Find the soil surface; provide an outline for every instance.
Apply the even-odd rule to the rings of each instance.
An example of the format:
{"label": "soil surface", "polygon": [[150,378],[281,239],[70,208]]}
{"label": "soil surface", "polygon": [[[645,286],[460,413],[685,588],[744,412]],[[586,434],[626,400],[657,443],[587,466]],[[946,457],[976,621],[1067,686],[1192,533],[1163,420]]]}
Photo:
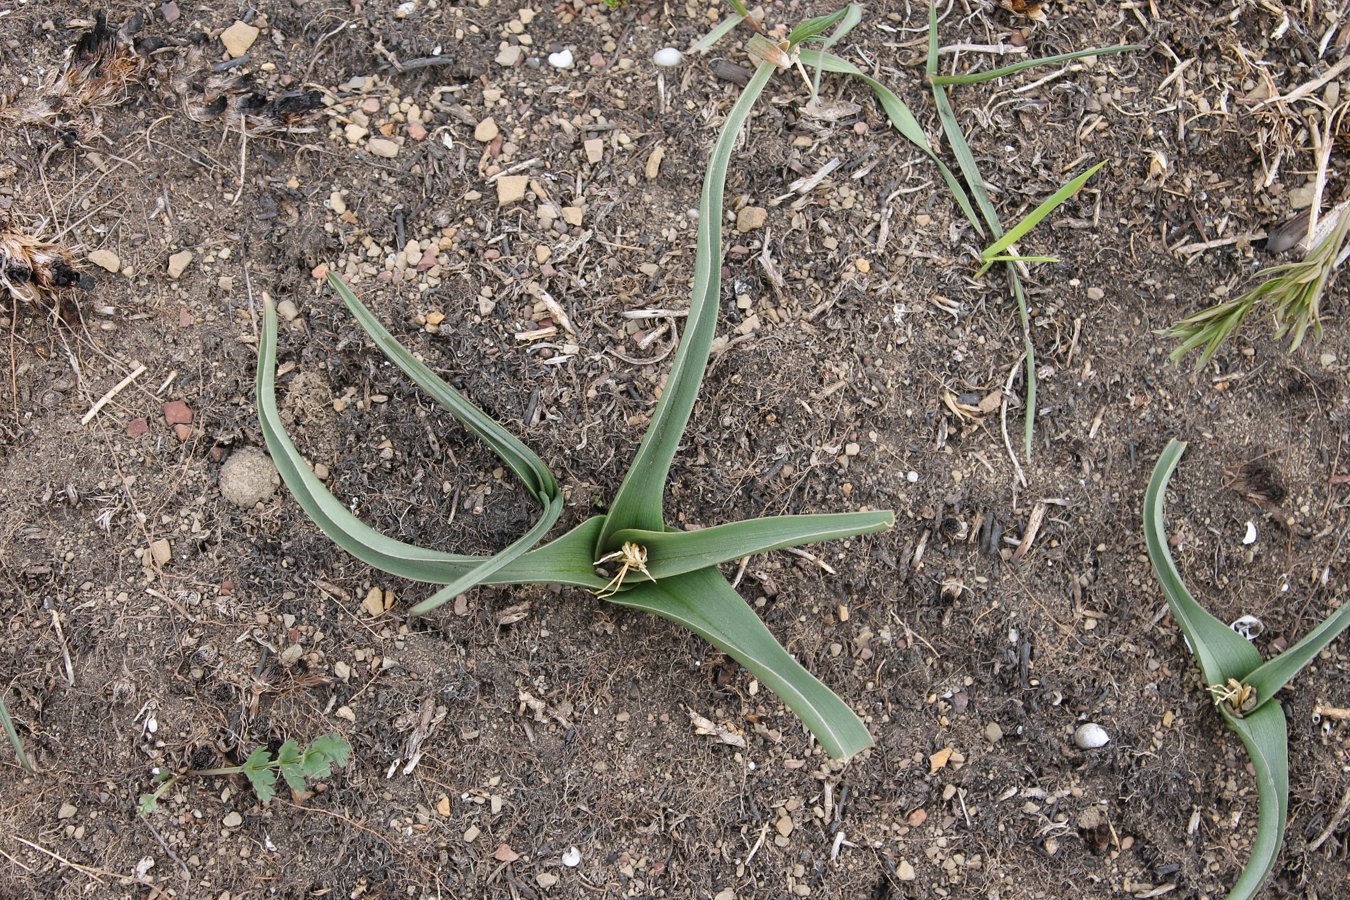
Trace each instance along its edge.
{"label": "soil surface", "polygon": [[[387,576],[342,553],[248,457],[220,484],[226,459],[262,447],[252,390],[263,294],[282,304],[280,405],[297,442],[342,500],[378,530],[425,546],[476,553],[505,546],[528,526],[535,509],[487,451],[383,360],[320,278],[339,272],[403,342],[539,452],[568,492],[560,530],[605,509],[661,390],[675,316],[627,320],[624,311],[684,309],[688,299],[699,183],[745,56],[743,30],[673,70],[653,66],[653,52],[697,41],[723,10],[709,0],[657,3],[271,0],[143,8],[141,67],[99,108],[65,107],[0,135],[0,211],[10,228],[65,245],[92,282],[72,326],[34,302],[5,306],[6,370],[0,378],[0,686],[37,775],[5,758],[0,773],[0,895],[7,897],[775,897],[1221,897],[1249,853],[1258,807],[1246,755],[1215,712],[1145,559],[1139,509],[1150,469],[1169,437],[1192,442],[1168,498],[1177,561],[1197,598],[1223,620],[1259,616],[1263,654],[1292,643],[1346,599],[1350,447],[1350,336],[1344,278],[1327,292],[1324,336],[1288,354],[1261,314],[1205,368],[1169,364],[1159,328],[1250,285],[1256,269],[1281,261],[1264,238],[1311,203],[1325,111],[1346,98],[1347,74],[1283,100],[1339,63],[1350,39],[1344,6],[1315,2],[1045,3],[1041,22],[986,0],[961,0],[940,9],[944,72],[1127,42],[1142,50],[1031,70],[951,94],[1002,218],[1011,223],[1096,160],[1108,165],[1020,246],[1060,261],[1032,267],[1027,290],[1040,379],[1034,455],[1022,456],[1022,327],[1002,277],[973,277],[982,246],[928,159],[895,133],[865,85],[825,75],[817,110],[793,71],[771,81],[730,169],[721,345],[672,473],[666,505],[689,528],[778,513],[895,509],[889,533],[750,559],[738,585],[782,643],[863,716],[877,744],[846,764],[831,762],[778,699],[703,640],[575,589],[481,588],[421,619],[405,612],[433,589]],[[1285,692],[1291,759],[1289,829],[1268,896],[1350,897],[1350,722],[1315,710],[1350,707],[1349,647],[1341,640]],[[896,89],[949,161],[923,71],[927,11],[917,3],[868,3],[862,24],[834,49]],[[154,772],[235,765],[255,749],[335,731],[354,748],[346,770],[261,806],[241,776],[188,778],[139,815]],[[30,103],[93,21],[95,10],[60,0],[0,9],[0,85]],[[766,23],[794,24],[828,5],[767,4]],[[1343,142],[1325,170],[1328,201],[1348,191]],[[691,715],[744,736],[743,749],[697,730]],[[1091,721],[1111,742],[1083,751],[1073,733]],[[120,26],[138,9],[117,3],[106,20]],[[542,291],[565,308],[570,331],[542,301]],[[792,186],[839,161],[814,187]]]}

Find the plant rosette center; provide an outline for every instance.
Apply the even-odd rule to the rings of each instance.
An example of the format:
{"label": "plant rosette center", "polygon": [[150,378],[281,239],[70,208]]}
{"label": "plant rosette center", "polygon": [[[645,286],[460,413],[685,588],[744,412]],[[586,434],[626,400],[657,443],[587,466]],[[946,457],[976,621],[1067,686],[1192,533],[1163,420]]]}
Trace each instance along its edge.
{"label": "plant rosette center", "polygon": [[632,541],[625,541],[620,550],[605,555],[594,561],[594,565],[598,568],[610,563],[616,562],[621,564],[617,574],[602,588],[594,592],[596,596],[602,599],[612,597],[623,589],[625,579],[631,571],[635,570],[654,582],[656,580],[649,571],[647,565],[648,553],[647,548]]}

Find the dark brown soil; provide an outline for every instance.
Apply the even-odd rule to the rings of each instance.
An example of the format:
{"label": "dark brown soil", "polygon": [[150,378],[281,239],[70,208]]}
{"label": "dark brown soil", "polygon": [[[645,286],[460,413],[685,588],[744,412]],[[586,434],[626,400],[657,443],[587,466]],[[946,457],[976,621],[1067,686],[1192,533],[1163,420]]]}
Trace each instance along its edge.
{"label": "dark brown soil", "polygon": [[[1005,221],[1012,223],[1092,161],[1109,165],[1021,246],[1062,261],[1034,267],[1028,290],[1041,375],[1035,451],[1019,484],[997,411],[958,418],[943,394],[971,405],[1004,389],[1023,352],[1016,310],[999,277],[972,278],[981,246],[927,160],[893,132],[865,87],[827,76],[821,93],[861,107],[838,122],[810,118],[792,72],[771,83],[728,174],[727,208],[766,207],[762,228],[728,232],[720,351],[672,473],[667,504],[690,527],[778,513],[894,508],[899,523],[887,534],[752,559],[739,588],[785,645],[865,718],[877,745],[845,765],[830,762],[776,697],[702,640],[575,590],[483,588],[423,619],[405,615],[430,589],[368,568],[332,545],[282,489],[251,510],[229,505],[216,486],[223,459],[260,441],[252,388],[262,294],[295,306],[282,338],[279,392],[290,429],[340,498],[381,531],[427,546],[479,552],[506,545],[534,512],[491,455],[380,358],[314,271],[339,271],[403,341],[541,454],[569,493],[561,529],[605,508],[631,457],[665,376],[663,336],[647,346],[621,311],[686,305],[702,166],[737,87],[713,76],[714,63],[747,61],[736,38],[659,76],[653,51],[689,45],[709,29],[714,2],[541,4],[297,1],[148,10],[142,32],[168,44],[120,105],[84,114],[68,129],[9,128],[0,139],[0,209],[13,225],[66,244],[96,283],[73,330],[34,305],[6,308],[9,369],[0,380],[0,687],[39,773],[0,767],[0,895],[7,897],[1139,897],[1222,896],[1248,854],[1258,810],[1246,756],[1213,710],[1144,556],[1139,507],[1149,471],[1169,437],[1192,442],[1169,497],[1174,553],[1197,598],[1223,620],[1260,616],[1264,654],[1291,643],[1346,600],[1350,441],[1350,341],[1344,278],[1327,293],[1324,337],[1289,355],[1260,318],[1201,371],[1169,364],[1160,327],[1238,290],[1275,258],[1261,239],[1304,206],[1313,172],[1312,102],[1256,104],[1315,78],[1342,58],[1350,32],[1325,3],[1051,3],[1041,25],[984,0],[955,3],[941,21],[942,45],[1026,43],[1034,56],[1127,42],[1145,49],[957,89],[952,98]],[[1313,707],[1350,707],[1344,641],[1304,671],[1285,694],[1292,760],[1289,829],[1269,896],[1348,897],[1350,725]],[[188,117],[163,67],[201,34],[204,67],[225,59],[218,34],[241,17],[262,28],[243,65],[263,95],[321,89],[328,103],[307,130],[254,133]],[[136,812],[154,771],[235,764],[255,748],[336,730],[354,746],[353,764],[308,796],[259,805],[238,777],[187,780],[148,818]],[[918,3],[868,3],[863,23],[836,49],[895,88],[937,143],[941,131],[921,78],[926,16]],[[0,85],[24,97],[78,39],[94,11],[60,1],[0,10]],[[521,341],[549,318],[532,285],[564,304],[577,333]],[[744,751],[695,733],[691,713],[743,732]],[[494,173],[530,175],[526,199],[499,207]],[[163,404],[180,399],[195,413],[185,441],[164,421]],[[1072,733],[1090,720],[1112,737],[1102,750],[1078,750]],[[801,198],[787,186],[837,157],[842,165]],[[770,24],[829,10],[793,1],[767,7]],[[1008,391],[1008,433],[1020,452],[1021,376]],[[84,425],[85,412],[141,363],[146,370]],[[1347,191],[1345,155],[1333,153],[1326,196]],[[1013,558],[1038,503],[1045,517],[1025,556]],[[118,275],[85,261],[98,248],[118,254]],[[960,54],[961,69],[1006,61],[976,49]],[[367,608],[372,586],[394,593],[388,613]],[[412,733],[425,734],[420,761],[405,775]],[[1335,106],[1345,73],[1311,98]],[[168,257],[187,249],[194,260],[171,279]],[[575,67],[555,69],[545,57],[567,48]],[[157,565],[149,547],[163,539],[173,559]],[[474,139],[488,116],[501,136]]]}

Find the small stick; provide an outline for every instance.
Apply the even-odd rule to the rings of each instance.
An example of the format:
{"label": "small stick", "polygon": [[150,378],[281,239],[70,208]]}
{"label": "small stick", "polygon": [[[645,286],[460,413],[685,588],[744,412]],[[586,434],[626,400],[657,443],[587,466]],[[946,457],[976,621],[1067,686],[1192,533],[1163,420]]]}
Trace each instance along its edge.
{"label": "small stick", "polygon": [[114,397],[128,386],[137,378],[147,370],[143,364],[137,364],[136,368],[120,382],[101,397],[81,419],[81,425],[87,425]]}
{"label": "small stick", "polygon": [[58,862],[83,874],[102,884],[106,883],[99,876],[111,878],[121,878],[117,874],[103,869],[84,865],[71,861],[40,845],[25,839],[18,835],[10,835],[14,840],[50,857]]}
{"label": "small stick", "polygon": [[799,548],[794,547],[782,548],[788,553],[799,557],[814,563],[827,573],[831,575],[838,575],[837,571],[831,566],[823,560]]}
{"label": "small stick", "polygon": [[1350,68],[1350,56],[1346,56],[1319,77],[1303,84],[1283,96],[1273,96],[1256,104],[1253,109],[1259,110],[1265,106],[1278,102],[1288,103],[1301,99],[1317,90],[1325,84],[1338,76],[1348,68]]}
{"label": "small stick", "polygon": [[1308,847],[1308,852],[1316,852],[1340,826],[1350,812],[1350,789],[1347,789],[1336,812],[1325,829]]}
{"label": "small stick", "polygon": [[1330,718],[1344,721],[1350,719],[1350,709],[1339,707],[1329,706],[1319,703],[1314,705],[1313,714],[1314,718]]}
{"label": "small stick", "polygon": [[58,611],[52,608],[51,613],[53,625],[57,636],[61,646],[66,677],[69,685],[73,687],[74,683],[73,670],[68,645],[63,632]]}
{"label": "small stick", "polygon": [[1027,487],[1027,481],[1012,446],[1008,430],[1007,417],[1008,399],[1011,395],[1012,385],[1025,353],[1014,364],[1010,370],[1003,394],[1001,406],[1001,425],[1004,444],[1014,469],[1017,480],[1023,487]]}

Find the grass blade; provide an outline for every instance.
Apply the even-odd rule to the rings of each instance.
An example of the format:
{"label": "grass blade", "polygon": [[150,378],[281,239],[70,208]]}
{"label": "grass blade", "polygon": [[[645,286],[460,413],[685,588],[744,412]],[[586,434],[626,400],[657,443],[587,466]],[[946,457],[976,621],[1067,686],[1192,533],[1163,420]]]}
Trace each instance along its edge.
{"label": "grass blade", "polygon": [[[981,215],[995,239],[1003,236],[1002,226],[988,193],[988,189],[959,124],[944,87],[932,82],[932,92],[942,128]],[[1021,280],[1014,263],[1007,263],[1009,283],[1018,309],[1024,344],[1026,390],[1024,432],[1024,456],[1029,460],[1032,455],[1034,431],[1037,408],[1037,364],[1034,344],[1031,338],[1029,312]],[[936,6],[929,4],[929,34],[926,73],[931,83],[937,74],[937,19]],[[966,213],[978,231],[980,225],[971,214]]]}
{"label": "grass blade", "polygon": [[538,456],[508,431],[419,361],[391,335],[335,273],[329,273],[328,284],[345,303],[359,324],[374,341],[383,354],[407,376],[488,445],[496,454],[521,480],[529,491],[546,507],[559,493],[556,481],[548,468]]}
{"label": "grass blade", "polygon": [[14,750],[19,763],[30,772],[36,772],[26,753],[20,738],[10,716],[2,696],[0,698],[0,723]]}
{"label": "grass blade", "polygon": [[927,138],[926,134],[906,104],[887,86],[869,76],[856,66],[836,55],[822,51],[803,49],[800,54],[804,62],[831,73],[850,75],[864,82],[875,94],[893,128],[929,157],[935,164],[963,213],[982,237],[985,231],[972,207],[968,194],[954,174],[938,155]]}
{"label": "grass blade", "polygon": [[628,529],[615,533],[614,540],[621,543],[631,540],[648,550],[647,565],[653,579],[659,580],[753,555],[779,549],[873,533],[890,528],[894,523],[894,514],[888,511],[772,517],[748,520],[692,531],[649,531]]}
{"label": "grass blade", "polygon": [[787,39],[790,46],[795,46],[803,42],[817,37],[836,24],[842,21],[853,11],[855,16],[853,26],[861,19],[861,11],[851,4],[832,13],[808,19],[799,25],[789,33]]}
{"label": "grass blade", "polygon": [[1251,671],[1243,680],[1256,690],[1258,702],[1264,704],[1270,699],[1350,625],[1350,602],[1346,602],[1294,645]]}
{"label": "grass blade", "polygon": [[650,612],[698,634],[738,661],[776,694],[801,719],[832,758],[845,759],[874,743],[866,728],[846,703],[795,660],[777,641],[756,614],[715,569],[706,568],[651,584],[643,584],[609,599],[616,604]]}
{"label": "grass blade", "polygon": [[936,85],[970,85],[1014,74],[1036,66],[1057,64],[1081,58],[1112,55],[1143,49],[1141,45],[1114,45],[1109,47],[1083,50],[1053,56],[1022,61],[990,71],[960,75],[930,75],[930,81]]}
{"label": "grass blade", "polygon": [[743,14],[738,13],[724,19],[706,35],[689,48],[689,53],[705,53],[740,24],[744,19]]}
{"label": "grass blade", "polygon": [[982,274],[992,263],[991,257],[1001,254],[1028,233],[1046,217],[1080,190],[1092,176],[1104,166],[1107,161],[1103,160],[1064,185],[982,252],[984,263],[978,274]]}
{"label": "grass blade", "polygon": [[670,467],[699,390],[715,334],[721,281],[721,236],[724,186],[727,168],[737,138],[753,106],[775,69],[771,63],[761,63],[729,112],[707,165],[700,204],[693,290],[684,337],[676,351],[667,382],[636,455],[614,499],[597,548],[597,556],[617,548],[612,539],[613,533],[630,527],[656,531],[663,529],[663,494]]}
{"label": "grass blade", "polygon": [[[1164,515],[1166,487],[1186,447],[1185,443],[1173,439],[1167,444],[1158,460],[1145,492],[1143,515],[1143,529],[1149,558],[1172,613],[1187,638],[1200,666],[1206,685],[1223,685],[1230,677],[1241,681],[1261,663],[1260,654],[1250,643],[1208,612],[1195,600],[1180,577],[1167,544]],[[1266,698],[1258,694],[1258,701]]]}

